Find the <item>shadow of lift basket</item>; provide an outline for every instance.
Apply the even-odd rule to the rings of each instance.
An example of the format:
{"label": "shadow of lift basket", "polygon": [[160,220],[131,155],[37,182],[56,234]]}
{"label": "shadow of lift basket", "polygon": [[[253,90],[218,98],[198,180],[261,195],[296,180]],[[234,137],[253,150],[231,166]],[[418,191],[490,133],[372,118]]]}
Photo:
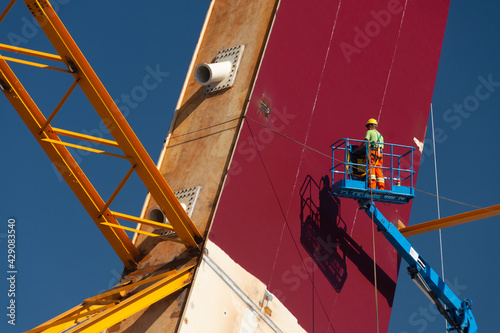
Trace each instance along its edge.
{"label": "shadow of lift basket", "polygon": [[385,190],[373,189],[369,187],[370,178],[367,171],[369,168],[369,159],[364,158],[369,154],[368,148],[369,144],[365,145],[365,150],[361,152],[353,152],[361,143],[367,141],[343,138],[331,145],[332,151],[332,180],[331,195],[338,197],[342,197],[363,200],[373,198],[374,201],[399,204],[403,204],[407,203],[414,198],[414,182],[413,157],[414,147],[387,143],[384,143],[383,160],[382,170],[384,175],[385,183]]}

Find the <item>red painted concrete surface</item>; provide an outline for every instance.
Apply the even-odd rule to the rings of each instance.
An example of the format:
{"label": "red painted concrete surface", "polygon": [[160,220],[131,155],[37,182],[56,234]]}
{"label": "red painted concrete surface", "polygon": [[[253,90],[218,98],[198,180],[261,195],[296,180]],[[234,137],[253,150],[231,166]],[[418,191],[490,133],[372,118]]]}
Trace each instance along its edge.
{"label": "red painted concrete surface", "polygon": [[[450,0],[396,1],[312,1],[282,0],[259,73],[226,182],[209,237],[239,264],[266,284],[268,288],[293,314],[307,332],[376,332],[377,320],[381,332],[387,331],[398,274],[399,256],[383,236],[377,233],[370,219],[360,210],[354,200],[333,198],[329,194],[332,161],[330,145],[340,138],[363,138],[365,131],[364,123],[370,118],[379,119],[379,129],[387,142],[415,146],[414,137],[423,143]],[[390,222],[409,221],[411,205],[379,205],[377,205]],[[417,172],[421,154],[416,149],[415,168]],[[263,102],[271,109],[267,116],[261,106]],[[377,268],[375,284],[374,273],[374,260]],[[372,238],[376,238],[374,257]]]}

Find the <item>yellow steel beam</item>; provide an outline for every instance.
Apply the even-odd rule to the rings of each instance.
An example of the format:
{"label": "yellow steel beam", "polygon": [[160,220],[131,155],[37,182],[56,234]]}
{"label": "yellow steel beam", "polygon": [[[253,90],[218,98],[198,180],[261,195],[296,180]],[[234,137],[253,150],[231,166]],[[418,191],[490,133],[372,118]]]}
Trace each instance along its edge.
{"label": "yellow steel beam", "polygon": [[[85,300],[79,305],[49,321],[27,332],[27,333],[50,332],[100,332],[110,327],[128,317],[191,283],[193,271],[195,264],[191,264],[181,269],[170,271],[141,281],[116,288]],[[143,285],[154,283],[146,288],[121,300],[123,293]]]}
{"label": "yellow steel beam", "polygon": [[[104,225],[109,226],[113,228],[116,228],[133,232],[140,234],[146,235],[147,236],[165,240],[172,242],[180,243],[186,245],[183,241],[179,239],[173,238],[163,235],[153,233],[145,231],[140,229],[132,228],[120,225],[108,223],[109,222],[103,222],[100,224]],[[170,227],[170,229],[174,229],[172,228]]]}
{"label": "yellow steel beam", "polygon": [[472,211],[451,216],[426,222],[411,226],[399,229],[403,236],[407,237],[420,234],[427,232],[445,228],[490,217],[500,215],[500,205],[495,205],[489,207]]}
{"label": "yellow steel beam", "polygon": [[63,62],[62,58],[58,55],[56,55],[39,51],[32,50],[24,48],[8,45],[0,43],[0,50],[8,51],[16,53],[42,58],[48,60],[58,61]]}
{"label": "yellow steel beam", "polygon": [[125,214],[116,212],[111,212],[114,216],[115,218],[122,219],[150,226],[167,230],[174,230],[174,228],[170,225],[164,223],[156,222],[149,220],[139,218]]}
{"label": "yellow steel beam", "polygon": [[3,56],[0,57],[0,58],[4,60],[18,63],[31,66],[36,67],[58,71],[67,73],[71,73],[71,71],[67,69],[52,66],[45,64],[38,63],[30,61],[23,60],[15,58]]}
{"label": "yellow steel beam", "polygon": [[103,311],[86,321],[67,331],[67,333],[85,332],[89,333],[100,332],[114,325],[167,296],[191,283],[192,275],[192,268],[180,271],[177,275],[166,277],[141,291],[136,294],[132,295],[108,310]]}
{"label": "yellow steel beam", "polygon": [[135,166],[132,166],[119,184],[115,190],[109,198],[105,205],[101,210],[100,215],[102,215],[108,208],[121,190],[132,174],[134,170]]}
{"label": "yellow steel beam", "polygon": [[126,156],[130,156],[132,165],[136,164],[136,171],[148,190],[175,230],[180,239],[190,247],[199,249],[198,243],[202,241],[202,236],[199,231],[181,205],[173,192],[126,121],[113,100],[79,49],[47,0],[25,0],[26,5],[40,25],[57,52],[66,63],[68,67],[72,69],[74,77],[100,117]]}
{"label": "yellow steel beam", "polygon": [[98,149],[92,148],[85,146],[74,144],[62,141],[59,139],[55,139],[46,138],[42,139],[42,141],[47,142],[49,142],[53,144],[66,146],[82,150],[84,150],[113,157],[125,159],[129,159],[129,157],[113,153],[108,152]]}
{"label": "yellow steel beam", "polygon": [[118,147],[118,145],[115,141],[111,140],[104,139],[75,132],[61,129],[52,127],[52,132],[53,130],[56,134],[83,140],[100,144],[102,144],[114,147]]}
{"label": "yellow steel beam", "polygon": [[46,130],[45,129],[50,123],[56,115],[69,96],[77,85],[77,81],[75,80],[70,87],[61,100],[48,118],[47,118],[46,122],[42,125],[41,130],[42,131]]}
{"label": "yellow steel beam", "polygon": [[91,304],[98,303],[99,301],[112,299],[118,297],[123,296],[124,292],[126,292],[137,287],[154,282],[155,281],[166,278],[172,278],[184,273],[194,268],[196,264],[190,264],[180,270],[174,270],[170,271],[136,282],[117,287],[93,297],[91,297],[86,299],[81,303],[90,305]]}
{"label": "yellow steel beam", "polygon": [[27,333],[58,333],[63,332],[68,329],[76,325],[90,317],[110,307],[114,306],[114,304],[99,305],[85,305],[81,304],[54,318],[26,332]]}
{"label": "yellow steel beam", "polygon": [[109,226],[113,228],[116,228],[129,231],[136,232],[149,236],[154,237],[160,237],[161,235],[156,234],[148,232],[141,230],[139,230],[121,225],[113,224],[106,222],[101,222],[101,225]]}
{"label": "yellow steel beam", "polygon": [[[187,247],[199,249],[198,243],[203,240],[200,233],[133,132],[116,105],[62,24],[47,0],[25,0],[26,5],[43,28],[59,56],[14,47],[2,46],[6,50],[64,62],[70,70],[63,70],[74,75],[75,81],[47,120],[43,115],[10,68],[6,61],[7,58],[0,55],[0,87],[32,133],[54,164],[125,265],[129,270],[135,267],[139,253],[126,234],[108,207],[117,192],[130,175],[131,170],[107,204],[102,199],[74,159],[66,146],[87,150],[116,157],[126,158],[140,177],[154,199],[168,219],[179,238]],[[55,129],[50,126],[50,122],[54,117],[77,84],[79,85],[116,141],[97,138],[61,129]],[[59,135],[67,136],[120,148],[125,156],[120,155],[61,141]],[[129,216],[123,214],[122,218],[132,220]],[[156,226],[171,229],[166,225]]]}
{"label": "yellow steel beam", "polygon": [[8,4],[6,8],[2,13],[1,15],[0,13],[0,22],[2,21],[10,10],[12,6],[13,6],[16,1],[17,0],[11,0],[9,4]]}
{"label": "yellow steel beam", "polygon": [[[121,230],[102,225],[101,222],[106,222],[114,224],[119,224],[108,209],[104,215],[100,213],[105,204],[104,202],[81,169],[65,146],[53,142],[60,142],[59,137],[53,132],[50,126],[47,126],[45,131],[41,131],[42,125],[46,123],[46,119],[35,103],[31,98],[10,68],[4,60],[0,59],[0,79],[4,94],[16,110],[32,134],[47,154],[96,224],[127,268],[131,269],[135,267],[139,253],[125,232]],[[52,142],[44,142],[44,140],[49,140]]]}

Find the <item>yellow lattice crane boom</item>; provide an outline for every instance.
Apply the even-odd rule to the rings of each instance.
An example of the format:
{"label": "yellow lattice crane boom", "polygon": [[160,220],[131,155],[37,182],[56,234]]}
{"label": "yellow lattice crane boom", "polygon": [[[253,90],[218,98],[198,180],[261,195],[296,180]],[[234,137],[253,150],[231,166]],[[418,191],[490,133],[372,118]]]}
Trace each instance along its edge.
{"label": "yellow lattice crane boom", "polygon": [[[197,227],[186,212],[121,113],[117,106],[85,58],[48,1],[40,0],[25,0],[26,5],[43,30],[56,51],[54,54],[2,44],[0,50],[42,60],[29,61],[0,54],[0,88],[77,197],[106,239],[129,271],[135,270],[140,259],[138,250],[124,230],[142,233],[152,237],[164,237],[157,234],[121,225],[118,220],[124,220],[168,230],[177,234],[179,240],[168,239],[184,243],[188,249],[198,253],[203,239]],[[66,331],[72,327],[71,332],[90,332],[101,331],[190,283],[195,263],[191,259],[167,270],[138,281],[129,280],[107,292],[84,301],[78,306],[32,330],[32,332],[55,332]],[[47,116],[42,112],[9,65],[11,62],[62,72],[72,76],[74,80],[54,110]],[[103,139],[64,129],[52,127],[51,123],[77,86],[79,86],[115,140]],[[104,200],[73,157],[68,147],[85,150],[121,159],[130,164],[130,168],[109,198]],[[110,206],[127,181],[135,171],[171,225],[161,223],[111,210]],[[91,142],[105,148],[91,148],[65,141],[68,137]],[[10,2],[0,16],[1,23],[16,0]],[[37,61],[55,61],[60,65],[52,66]],[[121,153],[107,152],[106,147],[118,148]],[[140,286],[140,292],[130,292]]]}

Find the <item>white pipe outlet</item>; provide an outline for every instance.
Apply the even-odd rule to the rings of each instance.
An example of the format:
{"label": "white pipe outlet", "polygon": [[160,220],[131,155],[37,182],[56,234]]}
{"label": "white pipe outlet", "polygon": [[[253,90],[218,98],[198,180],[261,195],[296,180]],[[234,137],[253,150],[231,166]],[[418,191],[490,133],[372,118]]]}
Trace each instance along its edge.
{"label": "white pipe outlet", "polygon": [[[148,219],[155,222],[170,224],[168,220],[162,211],[158,206],[151,208],[148,213]],[[187,212],[187,208],[186,204],[182,203],[181,203],[182,208]]]}
{"label": "white pipe outlet", "polygon": [[155,222],[164,223],[166,222],[166,219],[164,214],[160,208],[158,207],[154,207],[150,209],[148,213],[148,219]]}
{"label": "white pipe outlet", "polygon": [[202,63],[196,66],[194,74],[196,80],[201,86],[206,86],[214,82],[219,82],[223,80],[228,77],[231,71],[232,63],[229,61],[225,61],[223,62],[206,64],[208,63]]}

